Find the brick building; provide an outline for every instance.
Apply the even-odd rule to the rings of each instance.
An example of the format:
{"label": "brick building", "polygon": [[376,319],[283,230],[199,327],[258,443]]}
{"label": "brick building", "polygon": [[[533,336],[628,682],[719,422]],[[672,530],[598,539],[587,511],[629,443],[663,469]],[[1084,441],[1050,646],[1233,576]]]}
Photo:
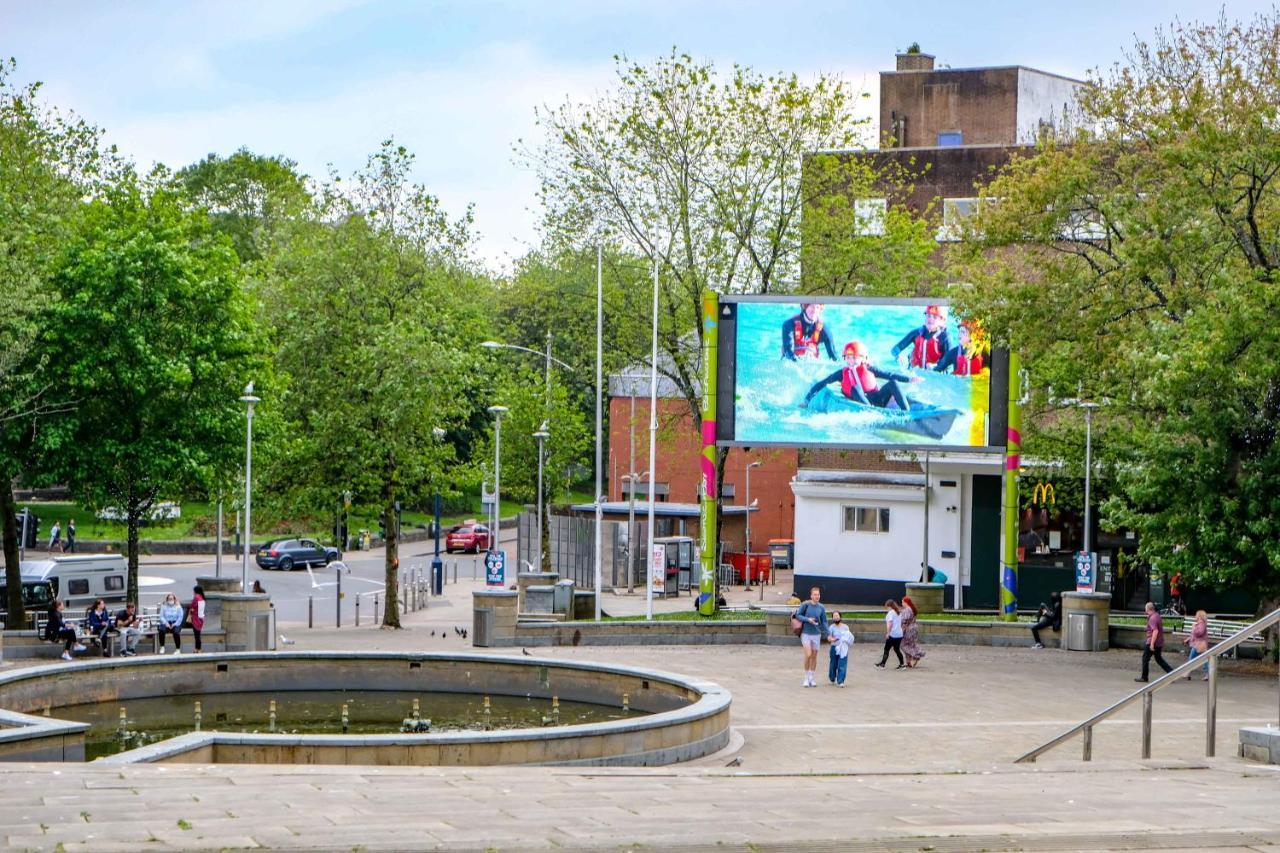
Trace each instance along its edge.
{"label": "brick building", "polygon": [[[757,507],[751,514],[751,552],[765,553],[768,539],[793,537],[794,498],[789,487],[797,469],[797,450],[766,448],[755,450],[732,448],[727,459],[721,497],[724,506],[746,506],[747,500],[746,466],[754,462],[761,462],[750,474],[750,500]],[[650,416],[649,373],[641,367],[609,377],[608,500],[618,502],[629,500],[631,460],[634,447],[635,471],[642,476],[634,487],[638,514],[643,514],[648,497],[649,438]],[[700,495],[701,437],[687,402],[670,381],[660,377],[658,385],[658,430],[654,493],[656,501],[667,503],[697,503]],[[722,519],[721,539],[729,551],[742,551],[746,532],[741,516],[729,515]]]}

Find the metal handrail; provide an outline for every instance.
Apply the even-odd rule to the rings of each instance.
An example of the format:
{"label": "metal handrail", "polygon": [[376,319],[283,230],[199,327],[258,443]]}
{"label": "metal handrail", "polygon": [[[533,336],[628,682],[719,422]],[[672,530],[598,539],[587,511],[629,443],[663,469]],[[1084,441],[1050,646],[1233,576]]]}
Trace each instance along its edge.
{"label": "metal handrail", "polygon": [[[1280,608],[1218,643],[1203,654],[1189,660],[1110,706],[1016,759],[1015,763],[1033,762],[1041,755],[1077,735],[1082,735],[1084,761],[1092,760],[1092,736],[1094,726],[1115,714],[1140,698],[1142,702],[1142,758],[1151,758],[1151,737],[1153,694],[1207,663],[1209,668],[1209,681],[1206,705],[1206,757],[1213,757],[1215,753],[1218,658],[1270,627],[1280,623]],[[1280,725],[1280,707],[1277,718]]]}

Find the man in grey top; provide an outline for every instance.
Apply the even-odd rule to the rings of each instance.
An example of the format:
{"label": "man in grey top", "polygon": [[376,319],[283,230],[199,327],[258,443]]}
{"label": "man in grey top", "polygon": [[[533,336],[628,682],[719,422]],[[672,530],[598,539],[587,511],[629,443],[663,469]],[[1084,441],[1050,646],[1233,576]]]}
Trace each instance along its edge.
{"label": "man in grey top", "polygon": [[819,647],[828,630],[825,608],[820,602],[821,593],[818,587],[812,587],[809,600],[801,604],[793,616],[801,623],[800,637],[804,654],[805,679],[802,687],[816,687],[815,674]]}

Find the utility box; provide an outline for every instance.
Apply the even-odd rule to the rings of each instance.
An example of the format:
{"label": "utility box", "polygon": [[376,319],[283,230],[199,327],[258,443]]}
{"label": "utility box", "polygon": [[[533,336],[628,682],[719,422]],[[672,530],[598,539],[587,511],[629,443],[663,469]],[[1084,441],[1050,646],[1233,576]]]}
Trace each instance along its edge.
{"label": "utility box", "polygon": [[1066,649],[1076,651],[1094,651],[1098,649],[1097,632],[1097,620],[1095,614],[1082,612],[1067,612],[1066,617]]}
{"label": "utility box", "polygon": [[794,539],[772,539],[767,542],[772,566],[778,569],[794,569]]}
{"label": "utility box", "polygon": [[574,593],[574,580],[562,580],[554,584],[553,591],[553,613],[564,614],[568,617],[572,617],[572,612]]}

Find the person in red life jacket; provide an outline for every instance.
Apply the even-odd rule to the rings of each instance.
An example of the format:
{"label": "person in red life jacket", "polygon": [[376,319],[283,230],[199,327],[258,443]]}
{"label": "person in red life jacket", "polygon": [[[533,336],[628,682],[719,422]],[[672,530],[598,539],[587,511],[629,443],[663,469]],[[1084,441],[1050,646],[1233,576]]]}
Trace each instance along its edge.
{"label": "person in red life jacket", "polygon": [[[846,366],[815,383],[808,392],[800,407],[806,407],[811,399],[823,388],[838,381],[844,397],[862,404],[885,408],[891,400],[904,412],[910,410],[910,405],[899,387],[898,382],[920,382],[922,377],[880,369],[870,364],[867,347],[859,341],[852,341],[845,346],[843,353]],[[879,380],[885,380],[882,385]]]}
{"label": "person in red life jacket", "polygon": [[946,307],[931,305],[926,308],[924,324],[908,333],[892,348],[891,353],[903,367],[932,368],[941,360],[951,347],[947,326]]}
{"label": "person in red life jacket", "polygon": [[782,326],[782,354],[785,359],[794,361],[799,359],[810,358],[816,359],[821,357],[820,347],[825,348],[827,357],[832,361],[836,360],[832,339],[822,320],[823,305],[815,303],[802,303],[800,313],[788,319]]}
{"label": "person in red life jacket", "polygon": [[984,354],[986,348],[982,344],[980,332],[975,321],[965,320],[960,323],[958,332],[959,344],[949,349],[933,369],[938,372],[945,372],[950,369],[954,375],[973,376],[980,374],[985,367]]}

